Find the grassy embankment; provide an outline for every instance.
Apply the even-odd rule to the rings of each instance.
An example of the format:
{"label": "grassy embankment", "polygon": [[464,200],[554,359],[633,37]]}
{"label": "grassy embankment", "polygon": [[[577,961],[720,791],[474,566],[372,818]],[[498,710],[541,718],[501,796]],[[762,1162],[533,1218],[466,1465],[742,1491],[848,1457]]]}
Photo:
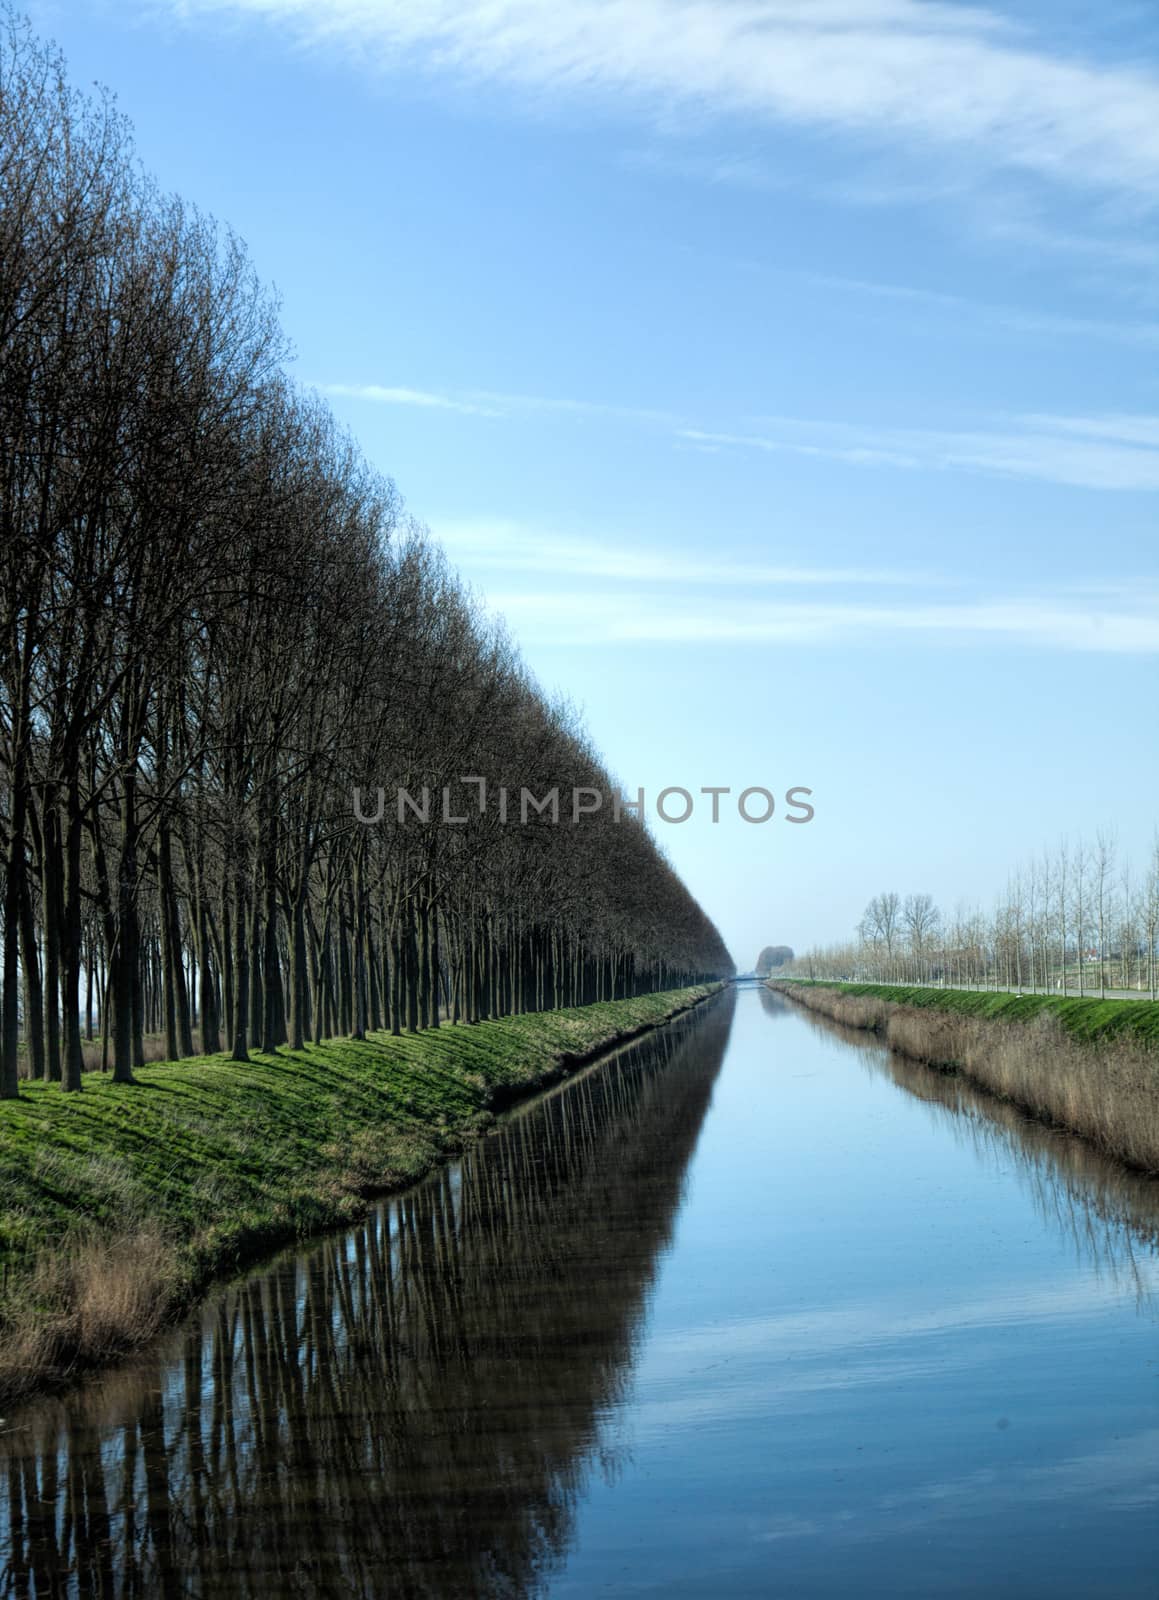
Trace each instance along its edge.
{"label": "grassy embankment", "polygon": [[1039,1118],[1078,1133],[1118,1160],[1151,1173],[1159,1173],[1159,1003],[1040,995],[1018,995],[869,984],[816,983],[776,979],[769,985],[830,1019],[878,1033],[893,1050],[944,1071],[959,1071],[981,1086]]}
{"label": "grassy embankment", "polygon": [[0,1103],[0,1400],[55,1382],[140,1344],[195,1297],[211,1278],[278,1244],[357,1217],[371,1196],[404,1186],[488,1128],[497,1109],[554,1081],[603,1050],[663,1022],[713,992],[713,985],[633,999],[362,1042],[339,1039],[236,1063],[221,1055],[139,1068],[139,1086],[117,1086],[102,1074],[86,1075],[82,1094],[66,1095],[55,1085],[24,1083],[19,1101]]}

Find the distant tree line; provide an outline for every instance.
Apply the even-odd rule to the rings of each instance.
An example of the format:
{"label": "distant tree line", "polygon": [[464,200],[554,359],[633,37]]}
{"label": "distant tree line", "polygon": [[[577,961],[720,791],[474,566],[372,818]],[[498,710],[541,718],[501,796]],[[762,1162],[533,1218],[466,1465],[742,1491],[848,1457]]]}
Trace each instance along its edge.
{"label": "distant tree line", "polygon": [[0,46],[0,736],[3,960],[0,1095],[16,1094],[18,1069],[80,1088],[84,1043],[97,1029],[116,1080],[129,1082],[153,1030],[170,1058],[227,1048],[235,1057],[328,1035],[420,1027],[635,993],[731,972],[720,937],[638,820],[608,815],[506,826],[491,807],[454,826],[386,814],[375,827],[355,821],[352,792],[385,782],[435,794],[467,775],[514,787],[615,787],[567,706],[545,701],[500,625],[483,616],[427,537],[319,401],[287,381],[277,313],[234,236],[139,173],[127,126],[108,99],[71,90],[60,57],[7,14]]}
{"label": "distant tree line", "polygon": [[767,976],[774,970],[781,968],[794,959],[794,953],[790,946],[767,946],[763,948],[757,960],[755,971],[758,976]]}
{"label": "distant tree line", "polygon": [[1093,841],[1063,842],[1017,869],[990,911],[960,903],[950,915],[943,912],[928,893],[883,892],[870,899],[853,940],[808,951],[792,964],[795,975],[903,983],[941,982],[957,986],[985,986],[1099,995],[1117,987],[1156,996],[1159,989],[1159,833],[1141,872],[1123,855],[1113,832],[1101,831]]}

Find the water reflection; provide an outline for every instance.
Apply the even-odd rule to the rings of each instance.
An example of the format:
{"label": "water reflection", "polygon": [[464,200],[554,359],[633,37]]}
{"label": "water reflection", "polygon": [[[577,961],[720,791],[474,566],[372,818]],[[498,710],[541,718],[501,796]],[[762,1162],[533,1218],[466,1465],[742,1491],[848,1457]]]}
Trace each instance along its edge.
{"label": "water reflection", "polygon": [[769,989],[762,983],[758,989],[761,1007],[766,1016],[776,1020],[795,1015],[803,1008],[793,1007],[787,999],[780,993]]}
{"label": "water reflection", "polygon": [[1159,1181],[1109,1160],[1085,1140],[1041,1122],[956,1074],[941,1072],[897,1054],[861,1031],[795,1007],[795,1012],[817,1033],[838,1038],[853,1049],[867,1070],[885,1078],[925,1104],[936,1126],[988,1165],[1013,1172],[1039,1217],[1056,1233],[1071,1239],[1077,1259],[1104,1274],[1118,1290],[1129,1286],[1139,1301],[1149,1300],[1153,1310],[1159,1290],[1154,1271],[1154,1253],[1159,1247]]}
{"label": "water reflection", "polygon": [[726,995],[529,1108],[450,1169],[374,1213],[364,1226],[279,1261],[222,1292],[185,1327],[146,1357],[58,1401],[19,1413],[0,1440],[2,1567],[0,1595],[18,1600],[46,1596],[526,1596],[539,1592],[567,1548],[576,1500],[594,1466],[613,1474],[617,1463],[601,1445],[601,1424],[623,1393],[657,1261],[669,1242],[686,1172],[721,1062],[734,1004]]}

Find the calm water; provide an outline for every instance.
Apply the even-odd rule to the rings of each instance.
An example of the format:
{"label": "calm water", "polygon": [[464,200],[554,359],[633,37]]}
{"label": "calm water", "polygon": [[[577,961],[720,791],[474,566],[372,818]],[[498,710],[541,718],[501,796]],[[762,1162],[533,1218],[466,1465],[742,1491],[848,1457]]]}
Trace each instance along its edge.
{"label": "calm water", "polygon": [[147,1356],[62,1400],[12,1415],[0,1435],[0,1596],[393,1596],[1159,1596],[1159,1185],[1123,1174],[1072,1143],[752,989],[712,1003],[531,1106],[448,1171],[377,1211],[362,1228],[288,1255],[225,1289]]}

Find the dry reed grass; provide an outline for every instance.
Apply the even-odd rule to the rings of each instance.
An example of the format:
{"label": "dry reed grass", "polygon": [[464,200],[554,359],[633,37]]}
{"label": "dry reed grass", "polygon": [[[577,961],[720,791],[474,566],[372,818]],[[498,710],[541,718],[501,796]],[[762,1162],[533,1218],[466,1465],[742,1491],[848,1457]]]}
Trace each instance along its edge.
{"label": "dry reed grass", "polygon": [[894,1051],[939,1069],[959,1071],[994,1095],[1014,1103],[1039,1118],[1060,1125],[1089,1140],[1104,1153],[1149,1173],[1159,1173],[1159,1051],[1124,1037],[1086,1043],[1069,1038],[1056,1018],[1045,1013],[1026,1023],[991,1020],[921,1008],[816,987],[792,986],[783,989],[793,1000],[841,1024],[878,1033]]}
{"label": "dry reed grass", "polygon": [[9,1306],[0,1346],[0,1390],[9,1400],[47,1381],[60,1381],[76,1370],[108,1360],[144,1342],[159,1330],[171,1305],[179,1272],[177,1250],[155,1227],[145,1225],[126,1235],[73,1237],[56,1253],[39,1258],[21,1300]]}
{"label": "dry reed grass", "polygon": [[[157,1063],[170,1059],[165,1036],[161,1034],[149,1034],[143,1038],[143,1058],[145,1063]],[[83,1071],[88,1072],[102,1070],[103,1044],[99,1036],[91,1040],[82,1040]],[[32,1081],[26,1049],[22,1045],[18,1057],[18,1078],[22,1081]],[[111,1069],[113,1046],[110,1040],[108,1052],[108,1062]]]}

